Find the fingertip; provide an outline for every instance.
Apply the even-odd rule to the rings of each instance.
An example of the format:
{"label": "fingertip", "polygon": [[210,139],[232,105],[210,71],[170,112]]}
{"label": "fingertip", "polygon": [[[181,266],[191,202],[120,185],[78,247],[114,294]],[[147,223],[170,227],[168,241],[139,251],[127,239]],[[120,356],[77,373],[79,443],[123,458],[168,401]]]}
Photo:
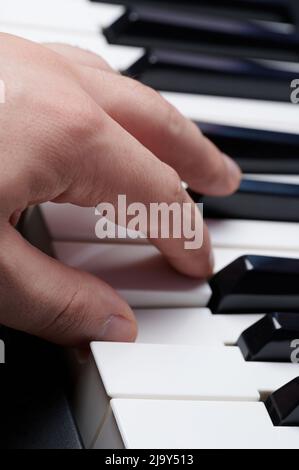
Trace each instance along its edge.
{"label": "fingertip", "polygon": [[190,255],[174,258],[169,258],[168,260],[170,265],[177,271],[182,274],[191,278],[198,279],[206,279],[212,276],[214,272],[214,255],[211,249],[202,248],[195,251],[194,250],[190,251]]}
{"label": "fingertip", "polygon": [[240,168],[238,165],[232,158],[225,154],[223,154],[225,165],[226,166],[227,194],[230,194],[234,192],[239,188],[241,181],[242,177],[242,173]]}

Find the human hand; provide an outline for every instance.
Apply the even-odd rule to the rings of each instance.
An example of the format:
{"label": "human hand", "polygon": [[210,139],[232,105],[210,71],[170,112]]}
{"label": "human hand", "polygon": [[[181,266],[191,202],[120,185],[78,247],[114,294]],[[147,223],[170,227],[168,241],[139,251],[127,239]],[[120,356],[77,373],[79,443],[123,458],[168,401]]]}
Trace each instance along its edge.
{"label": "human hand", "polygon": [[[157,93],[133,80],[115,73],[99,56],[65,45],[39,45],[10,35],[0,34],[0,63],[1,77],[6,87],[6,102],[0,107],[0,273],[0,323],[66,345],[85,345],[91,340],[132,341],[136,335],[136,323],[131,309],[112,288],[102,281],[88,274],[70,268],[42,253],[23,239],[14,227],[19,214],[30,205],[51,201],[91,207],[102,201],[116,203],[118,194],[126,194],[129,203],[137,201],[148,205],[152,202],[192,202],[181,184],[181,179],[187,182],[192,189],[204,194],[227,195],[237,189],[241,176],[238,167],[199,132],[197,127],[186,119]],[[193,277],[206,277],[212,273],[211,247],[208,232],[205,226],[203,248],[189,251],[184,248],[185,239],[157,239],[152,241],[176,270]],[[195,207],[193,217],[201,218],[200,214]]]}

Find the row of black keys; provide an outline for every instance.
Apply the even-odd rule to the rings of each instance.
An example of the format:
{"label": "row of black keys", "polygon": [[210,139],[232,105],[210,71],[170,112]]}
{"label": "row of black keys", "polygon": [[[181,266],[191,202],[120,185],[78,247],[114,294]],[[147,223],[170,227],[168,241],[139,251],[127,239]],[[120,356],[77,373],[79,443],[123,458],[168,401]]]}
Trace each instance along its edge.
{"label": "row of black keys", "polygon": [[[202,123],[197,123],[206,136],[210,138],[223,152],[229,155],[237,161],[244,173],[299,174],[299,135],[239,128]],[[244,180],[236,194],[228,197],[204,197],[189,190],[191,196],[195,202],[204,203],[204,213],[205,217],[263,220],[270,220],[294,222],[299,222],[299,185],[255,180]]]}
{"label": "row of black keys", "polygon": [[154,6],[131,7],[112,25],[103,31],[110,44],[118,44],[149,48],[148,52],[130,68],[125,73],[156,89],[180,92],[208,94],[213,95],[289,102],[291,93],[290,84],[297,78],[298,68],[286,63],[283,67],[272,65],[271,60],[298,63],[299,55],[299,32],[288,32],[278,30],[269,23],[262,24],[250,19],[237,20],[217,12],[217,4],[213,14],[202,13],[198,14],[170,9],[163,9],[154,1]]}
{"label": "row of black keys", "polygon": [[[293,355],[298,351],[298,364],[299,362],[299,290],[298,286],[299,274],[299,259],[280,258],[248,255],[239,258],[223,269],[210,280],[210,285],[212,293],[208,306],[214,314],[222,314],[229,313],[233,314],[250,313],[269,313],[265,317],[245,331],[238,340],[238,344],[246,360],[254,361],[295,362]],[[272,313],[278,311],[284,313]]]}
{"label": "row of black keys", "polygon": [[[299,9],[297,0],[186,0],[183,2],[180,0],[121,0],[123,5],[132,7],[141,6],[161,6],[164,8],[173,8],[198,14],[205,12],[213,14],[216,12],[230,18],[245,19],[249,18],[264,21],[272,21],[298,24]],[[94,2],[111,3],[119,4],[120,0],[90,0]]]}
{"label": "row of black keys", "polygon": [[[237,343],[247,361],[282,362],[299,362],[299,316],[297,307],[299,298],[297,283],[299,272],[299,260],[251,256],[244,256],[219,272],[210,282],[213,294],[209,306],[214,313],[227,311],[236,312],[254,312],[261,308],[265,311],[270,311],[276,305],[290,311],[286,313],[270,313],[242,333]],[[267,399],[266,406],[275,426],[299,426],[299,377],[274,393]]]}
{"label": "row of black keys", "polygon": [[[293,259],[264,257],[260,256],[243,256],[232,263],[213,277],[210,281],[212,296],[208,306],[213,313],[226,313],[271,312],[276,308],[281,309],[284,313],[269,313],[242,333],[237,343],[246,361],[281,362],[290,362],[299,363],[299,291],[298,287],[299,271],[299,260]],[[299,377],[298,377],[269,396],[265,404],[274,425],[279,426],[299,426]]]}

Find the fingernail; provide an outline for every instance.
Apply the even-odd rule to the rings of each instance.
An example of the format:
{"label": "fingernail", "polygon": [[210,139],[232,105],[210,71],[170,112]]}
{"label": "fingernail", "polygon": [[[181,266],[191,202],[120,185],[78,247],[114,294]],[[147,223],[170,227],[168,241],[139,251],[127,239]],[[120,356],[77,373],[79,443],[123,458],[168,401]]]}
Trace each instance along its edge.
{"label": "fingernail", "polygon": [[127,342],[134,341],[136,336],[136,330],[132,321],[130,321],[120,316],[115,316],[111,315],[107,320],[104,325],[103,330],[101,336],[101,340],[106,341]]}
{"label": "fingernail", "polygon": [[235,182],[240,182],[242,173],[239,167],[234,160],[231,159],[228,155],[224,154],[225,161],[227,168],[228,172],[230,175],[231,179]]}

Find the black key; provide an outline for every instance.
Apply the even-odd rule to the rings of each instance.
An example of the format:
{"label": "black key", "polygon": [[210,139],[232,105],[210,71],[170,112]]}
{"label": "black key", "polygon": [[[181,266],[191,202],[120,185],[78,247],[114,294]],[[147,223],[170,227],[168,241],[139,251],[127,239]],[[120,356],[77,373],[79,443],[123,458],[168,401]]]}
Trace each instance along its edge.
{"label": "black key", "polygon": [[251,19],[274,22],[292,24],[294,21],[294,12],[296,12],[297,0],[289,0],[288,4],[283,0],[183,0],[157,0],[90,0],[94,2],[107,3],[114,3],[132,7],[151,6],[187,11],[199,14],[205,13],[208,14],[217,14],[224,17],[240,19]]}
{"label": "black key", "polygon": [[235,159],[240,166],[243,172],[251,173],[290,174],[299,174],[299,135],[259,130],[225,126],[200,122],[196,123],[206,136],[211,140],[225,153]]}
{"label": "black key", "polygon": [[298,312],[299,298],[299,291],[298,287],[299,279],[299,259],[295,259],[281,258],[251,255],[246,255],[239,258],[212,277],[209,283],[212,290],[212,295],[208,307],[214,313],[270,313],[274,311]]}
{"label": "black key", "polygon": [[299,376],[269,396],[265,404],[272,421],[275,426],[299,426]]}
{"label": "black key", "polygon": [[299,314],[295,313],[273,313],[266,316],[243,332],[238,340],[237,344],[241,350],[246,361],[284,362],[293,362],[293,356],[295,348],[299,346]]}
{"label": "black key", "polygon": [[203,203],[204,216],[211,218],[221,218],[242,219],[299,222],[299,185],[255,180],[243,180],[238,191],[234,194],[226,197],[206,196],[199,195],[189,189],[189,194],[196,203]]}
{"label": "black key", "polygon": [[127,9],[119,19],[109,27],[104,29],[104,33],[108,41],[113,44],[123,44],[141,47],[169,49],[191,52],[225,55],[239,57],[250,57],[254,58],[297,62],[299,57],[299,34],[292,32],[285,32],[279,31],[269,23],[260,23],[250,20],[238,20],[216,15],[203,14],[196,15],[192,13],[151,7],[133,7]]}
{"label": "black key", "polygon": [[291,91],[290,84],[297,76],[297,72],[274,68],[267,63],[260,63],[252,59],[240,59],[221,56],[214,56],[197,53],[164,50],[160,49],[148,52],[127,70],[125,74],[138,80],[147,85],[159,90],[188,93],[194,93],[221,96],[289,102]]}

